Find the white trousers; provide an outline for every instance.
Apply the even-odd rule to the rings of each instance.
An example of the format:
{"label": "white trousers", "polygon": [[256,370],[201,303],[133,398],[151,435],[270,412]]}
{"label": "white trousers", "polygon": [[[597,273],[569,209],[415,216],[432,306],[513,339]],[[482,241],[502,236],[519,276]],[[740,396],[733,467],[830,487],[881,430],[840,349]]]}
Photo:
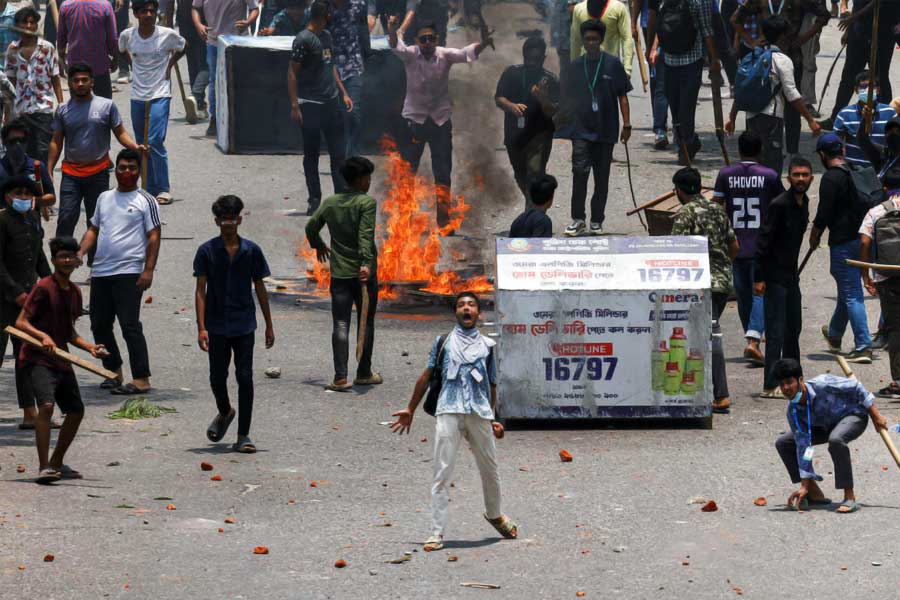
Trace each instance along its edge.
{"label": "white trousers", "polygon": [[495,443],[490,421],[475,414],[443,414],[437,416],[434,452],[434,474],[432,488],[432,535],[443,536],[448,520],[449,492],[459,446],[462,437],[468,441],[481,476],[486,516],[492,520],[501,516],[501,494]]}

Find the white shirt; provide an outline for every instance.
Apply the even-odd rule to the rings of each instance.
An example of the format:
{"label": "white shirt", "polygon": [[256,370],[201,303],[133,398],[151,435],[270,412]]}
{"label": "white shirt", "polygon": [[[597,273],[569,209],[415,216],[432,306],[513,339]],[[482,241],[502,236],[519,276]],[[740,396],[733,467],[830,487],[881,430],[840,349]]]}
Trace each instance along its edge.
{"label": "white shirt", "polygon": [[131,27],[123,31],[119,36],[119,51],[129,52],[132,58],[133,80],[131,86],[131,100],[146,101],[172,96],[170,81],[166,79],[166,69],[172,52],[184,50],[186,42],[184,38],[168,27],[156,26],[150,37],[143,38],[136,27]]}
{"label": "white shirt", "polygon": [[761,113],[779,118],[784,118],[784,111],[785,101],[792,102],[803,97],[797,88],[792,60],[774,46],[772,46],[772,68],[770,72],[770,77],[772,81],[773,91],[780,85],[778,91],[765,109],[759,113],[747,112],[748,119]]}
{"label": "white shirt", "polygon": [[152,195],[139,188],[130,192],[121,192],[114,188],[103,193],[98,198],[94,214],[89,223],[98,229],[97,249],[92,270],[92,277],[104,277],[116,275],[138,274],[143,271],[146,258],[147,234],[154,229],[161,227],[157,201]]}
{"label": "white shirt", "polygon": [[[887,212],[883,205],[880,204],[870,209],[865,216],[858,231],[858,233],[874,240],[874,236],[875,222],[886,214]],[[877,283],[888,279],[889,277],[882,275],[880,271],[873,269],[871,271],[873,281]],[[894,195],[889,198],[896,209],[900,210],[900,195]]]}

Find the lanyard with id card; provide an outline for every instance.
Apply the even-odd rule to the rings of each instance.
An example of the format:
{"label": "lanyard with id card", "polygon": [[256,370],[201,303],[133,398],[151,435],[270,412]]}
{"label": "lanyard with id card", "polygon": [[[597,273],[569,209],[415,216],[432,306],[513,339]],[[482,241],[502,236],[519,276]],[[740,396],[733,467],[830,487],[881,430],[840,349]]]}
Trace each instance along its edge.
{"label": "lanyard with id card", "polygon": [[592,112],[599,112],[599,105],[594,92],[599,74],[602,68],[603,59],[603,55],[601,52],[598,62],[592,81],[589,81],[589,79],[587,68],[587,59],[586,55],[583,63],[586,81],[588,81],[588,87],[591,95],[592,103]]}
{"label": "lanyard with id card", "polygon": [[[804,452],[803,459],[807,461],[811,461],[814,455],[814,451],[812,441],[811,412],[809,400],[806,405],[807,408],[807,424],[808,430],[806,433],[808,437],[808,446]],[[793,415],[796,429],[798,433],[802,434],[805,433],[801,429],[797,415],[797,409],[795,405]]]}

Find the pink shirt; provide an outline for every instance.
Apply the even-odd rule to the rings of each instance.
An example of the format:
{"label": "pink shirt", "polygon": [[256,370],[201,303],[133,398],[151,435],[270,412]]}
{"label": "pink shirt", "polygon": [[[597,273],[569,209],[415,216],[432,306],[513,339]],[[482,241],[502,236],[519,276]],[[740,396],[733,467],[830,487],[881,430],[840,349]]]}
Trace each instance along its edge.
{"label": "pink shirt", "polygon": [[416,45],[406,46],[400,38],[394,51],[404,64],[406,73],[407,87],[402,116],[422,125],[429,117],[440,127],[451,117],[451,104],[448,85],[450,67],[455,63],[473,62],[478,59],[475,50],[477,43],[470,44],[461,49],[437,47],[432,58],[425,58]]}

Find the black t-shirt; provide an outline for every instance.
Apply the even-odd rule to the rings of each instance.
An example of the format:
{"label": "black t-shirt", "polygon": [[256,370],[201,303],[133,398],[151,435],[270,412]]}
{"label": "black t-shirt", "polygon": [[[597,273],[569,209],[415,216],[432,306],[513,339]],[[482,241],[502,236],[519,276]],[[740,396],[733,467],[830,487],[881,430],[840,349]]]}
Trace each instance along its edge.
{"label": "black t-shirt", "polygon": [[567,71],[566,85],[563,101],[562,113],[557,122],[557,137],[615,144],[619,136],[619,111],[618,98],[627,95],[633,88],[622,64],[619,58],[605,52],[601,52],[599,61],[590,61],[585,54],[573,61]]}
{"label": "black t-shirt", "polygon": [[545,212],[536,208],[530,208],[521,214],[513,221],[510,231],[509,236],[515,238],[548,238],[552,237],[552,222]]}
{"label": "black t-shirt", "polygon": [[551,101],[555,103],[559,97],[559,86],[557,78],[544,68],[534,69],[527,68],[523,65],[515,65],[507,68],[502,74],[497,86],[495,96],[505,98],[514,104],[526,104],[523,127],[519,128],[519,119],[511,113],[504,111],[504,145],[521,147],[541,132],[554,132],[553,120],[544,113],[540,103],[531,92],[532,87],[545,78],[549,81],[548,91]]}
{"label": "black t-shirt", "polygon": [[332,52],[333,45],[331,33],[325,29],[317,34],[306,28],[295,37],[292,47],[291,60],[302,63],[298,76],[298,97],[302,100],[307,100],[321,103],[336,97],[338,92],[333,73]]}
{"label": "black t-shirt", "polygon": [[829,231],[828,245],[834,246],[858,239],[858,231],[864,216],[856,209],[855,200],[850,174],[846,169],[838,167],[830,167],[821,177],[819,191],[819,202],[814,222],[815,227],[824,230],[826,227]]}

